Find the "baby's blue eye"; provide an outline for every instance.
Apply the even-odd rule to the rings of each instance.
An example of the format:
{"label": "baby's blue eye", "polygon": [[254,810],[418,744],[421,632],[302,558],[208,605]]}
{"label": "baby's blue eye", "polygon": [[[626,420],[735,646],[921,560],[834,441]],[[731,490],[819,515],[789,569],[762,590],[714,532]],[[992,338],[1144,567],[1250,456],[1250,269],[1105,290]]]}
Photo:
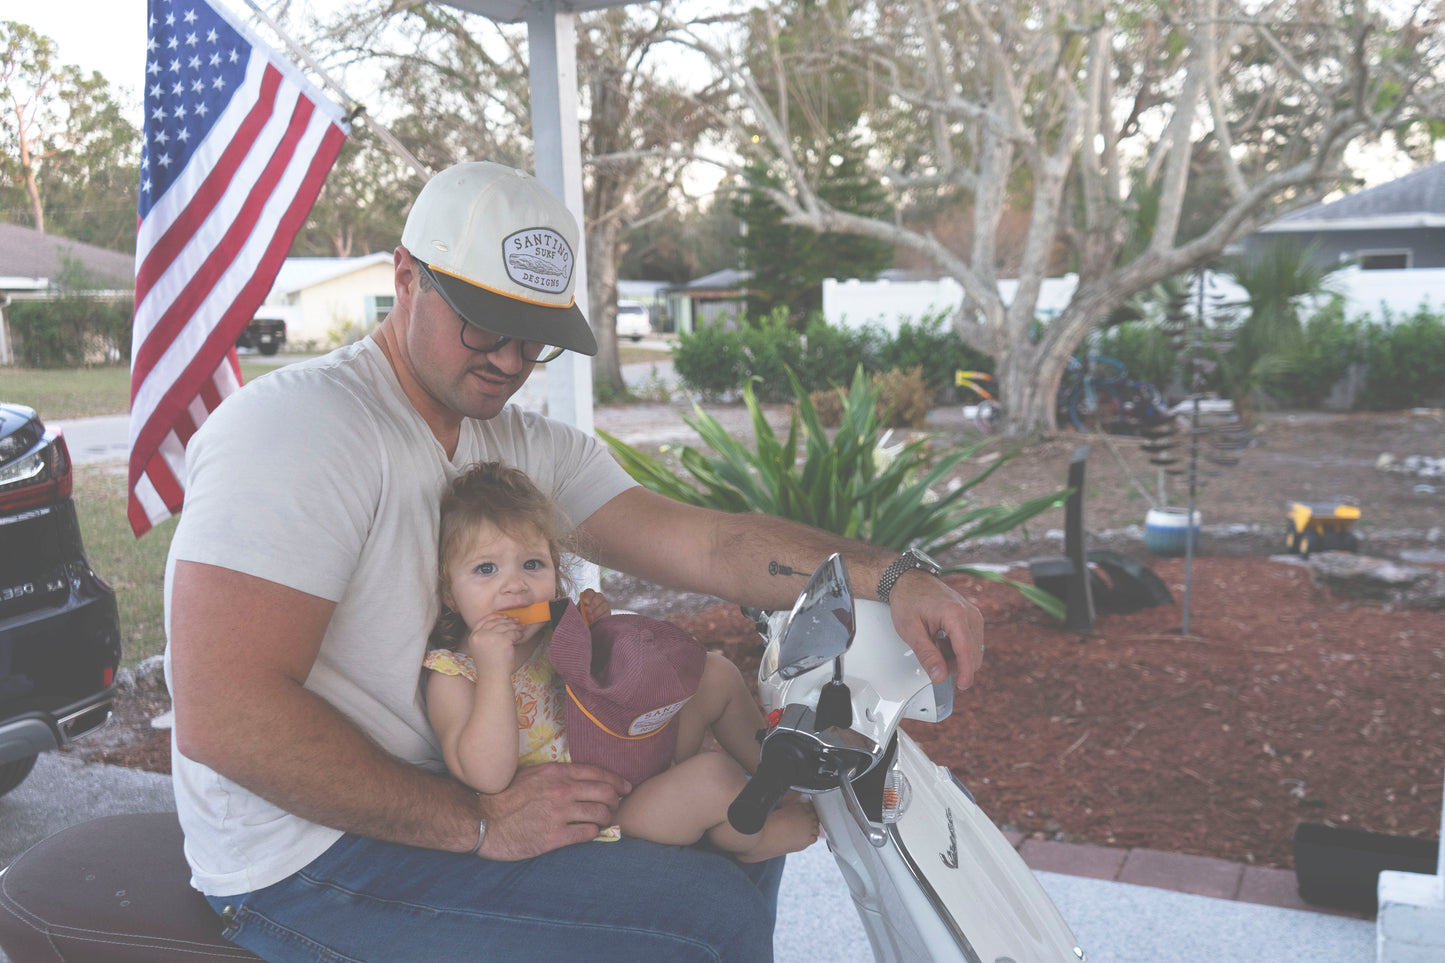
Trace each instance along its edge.
{"label": "baby's blue eye", "polygon": [[543,562],[539,559],[528,559],[524,564],[524,569],[530,571],[536,571],[543,568]]}
{"label": "baby's blue eye", "polygon": [[476,570],[479,574],[488,575],[496,573],[496,567],[495,563],[485,562],[477,566]]}

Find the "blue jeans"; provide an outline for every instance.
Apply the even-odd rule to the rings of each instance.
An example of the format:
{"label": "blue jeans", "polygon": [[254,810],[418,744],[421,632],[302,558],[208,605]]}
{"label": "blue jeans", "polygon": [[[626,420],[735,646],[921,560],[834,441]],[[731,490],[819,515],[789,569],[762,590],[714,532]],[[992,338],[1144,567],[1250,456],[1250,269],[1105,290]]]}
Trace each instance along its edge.
{"label": "blue jeans", "polygon": [[761,963],[772,960],[772,936],[783,858],[747,866],[705,849],[667,846],[637,840],[573,845],[531,860],[510,863],[386,843],[348,834],[301,871],[272,886],[243,895],[206,898],[227,922],[225,937],[269,961],[386,961],[541,960],[634,963],[645,961],[730,961]]}

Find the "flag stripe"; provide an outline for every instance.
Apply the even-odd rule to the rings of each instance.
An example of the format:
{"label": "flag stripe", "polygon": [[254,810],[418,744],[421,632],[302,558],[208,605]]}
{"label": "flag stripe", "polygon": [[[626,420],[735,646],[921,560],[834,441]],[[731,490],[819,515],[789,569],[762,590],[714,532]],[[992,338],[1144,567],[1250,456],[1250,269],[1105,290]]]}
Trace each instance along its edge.
{"label": "flag stripe", "polygon": [[[239,214],[250,221],[249,233],[240,249],[232,253],[229,246],[222,248],[227,256],[210,259],[207,264],[233,259],[233,265],[246,265],[246,271],[226,269],[221,282],[212,286],[203,302],[195,306],[189,317],[205,319],[210,329],[188,324],[176,330],[170,343],[162,345],[163,371],[171,374],[169,387],[153,407],[161,417],[151,420],[136,434],[133,424],[133,450],[150,450],[165,433],[168,413],[187,403],[210,373],[204,359],[230,347],[264,298],[290,246],[291,239],[304,221],[315,195],[340,148],[343,137],[331,124],[316,128],[324,134],[325,149],[310,158],[300,187],[311,192],[297,196],[289,211],[279,219],[258,224],[251,204]],[[147,377],[133,402],[133,411],[148,403],[148,389],[159,382],[163,387],[167,380],[163,372],[162,378]],[[205,335],[199,346],[190,343],[196,335]],[[139,359],[149,353],[143,349],[136,352]],[[294,163],[287,171],[294,174],[298,167]]]}
{"label": "flag stripe", "polygon": [[348,133],[340,107],[321,96],[295,67],[263,46],[246,26],[206,0],[149,0],[146,114],[137,241],[136,312],[133,337],[129,522],[138,536],[180,508],[184,498],[185,448],[192,436],[241,381],[234,342],[264,300]]}

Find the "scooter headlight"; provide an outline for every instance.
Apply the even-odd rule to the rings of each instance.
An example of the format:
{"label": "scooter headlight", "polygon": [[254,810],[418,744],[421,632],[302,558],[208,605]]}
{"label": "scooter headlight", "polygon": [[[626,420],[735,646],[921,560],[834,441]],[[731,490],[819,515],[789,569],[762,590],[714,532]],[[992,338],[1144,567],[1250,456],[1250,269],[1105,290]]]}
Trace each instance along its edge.
{"label": "scooter headlight", "polygon": [[882,794],[881,818],[884,824],[893,824],[899,821],[906,811],[911,801],[911,787],[906,777],[900,769],[890,769],[885,777]]}

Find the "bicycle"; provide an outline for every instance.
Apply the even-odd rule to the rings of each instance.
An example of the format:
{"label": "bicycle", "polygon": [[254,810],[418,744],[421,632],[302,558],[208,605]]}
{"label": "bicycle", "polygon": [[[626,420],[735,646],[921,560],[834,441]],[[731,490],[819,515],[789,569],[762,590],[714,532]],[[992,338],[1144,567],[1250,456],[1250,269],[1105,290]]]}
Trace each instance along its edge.
{"label": "bicycle", "polygon": [[1002,406],[997,397],[978,382],[994,382],[993,376],[985,372],[959,370],[955,371],[955,386],[971,389],[980,399],[977,405],[963,407],[965,416],[968,416],[968,408],[973,407],[972,421],[982,434],[991,435],[997,433],[1002,420]]}
{"label": "bicycle", "polygon": [[1077,431],[1086,431],[1096,428],[1115,434],[1135,434],[1144,427],[1170,418],[1162,393],[1150,383],[1129,380],[1124,362],[1106,355],[1092,355],[1081,361],[1071,357],[1057,397],[1058,420],[1066,417]]}

